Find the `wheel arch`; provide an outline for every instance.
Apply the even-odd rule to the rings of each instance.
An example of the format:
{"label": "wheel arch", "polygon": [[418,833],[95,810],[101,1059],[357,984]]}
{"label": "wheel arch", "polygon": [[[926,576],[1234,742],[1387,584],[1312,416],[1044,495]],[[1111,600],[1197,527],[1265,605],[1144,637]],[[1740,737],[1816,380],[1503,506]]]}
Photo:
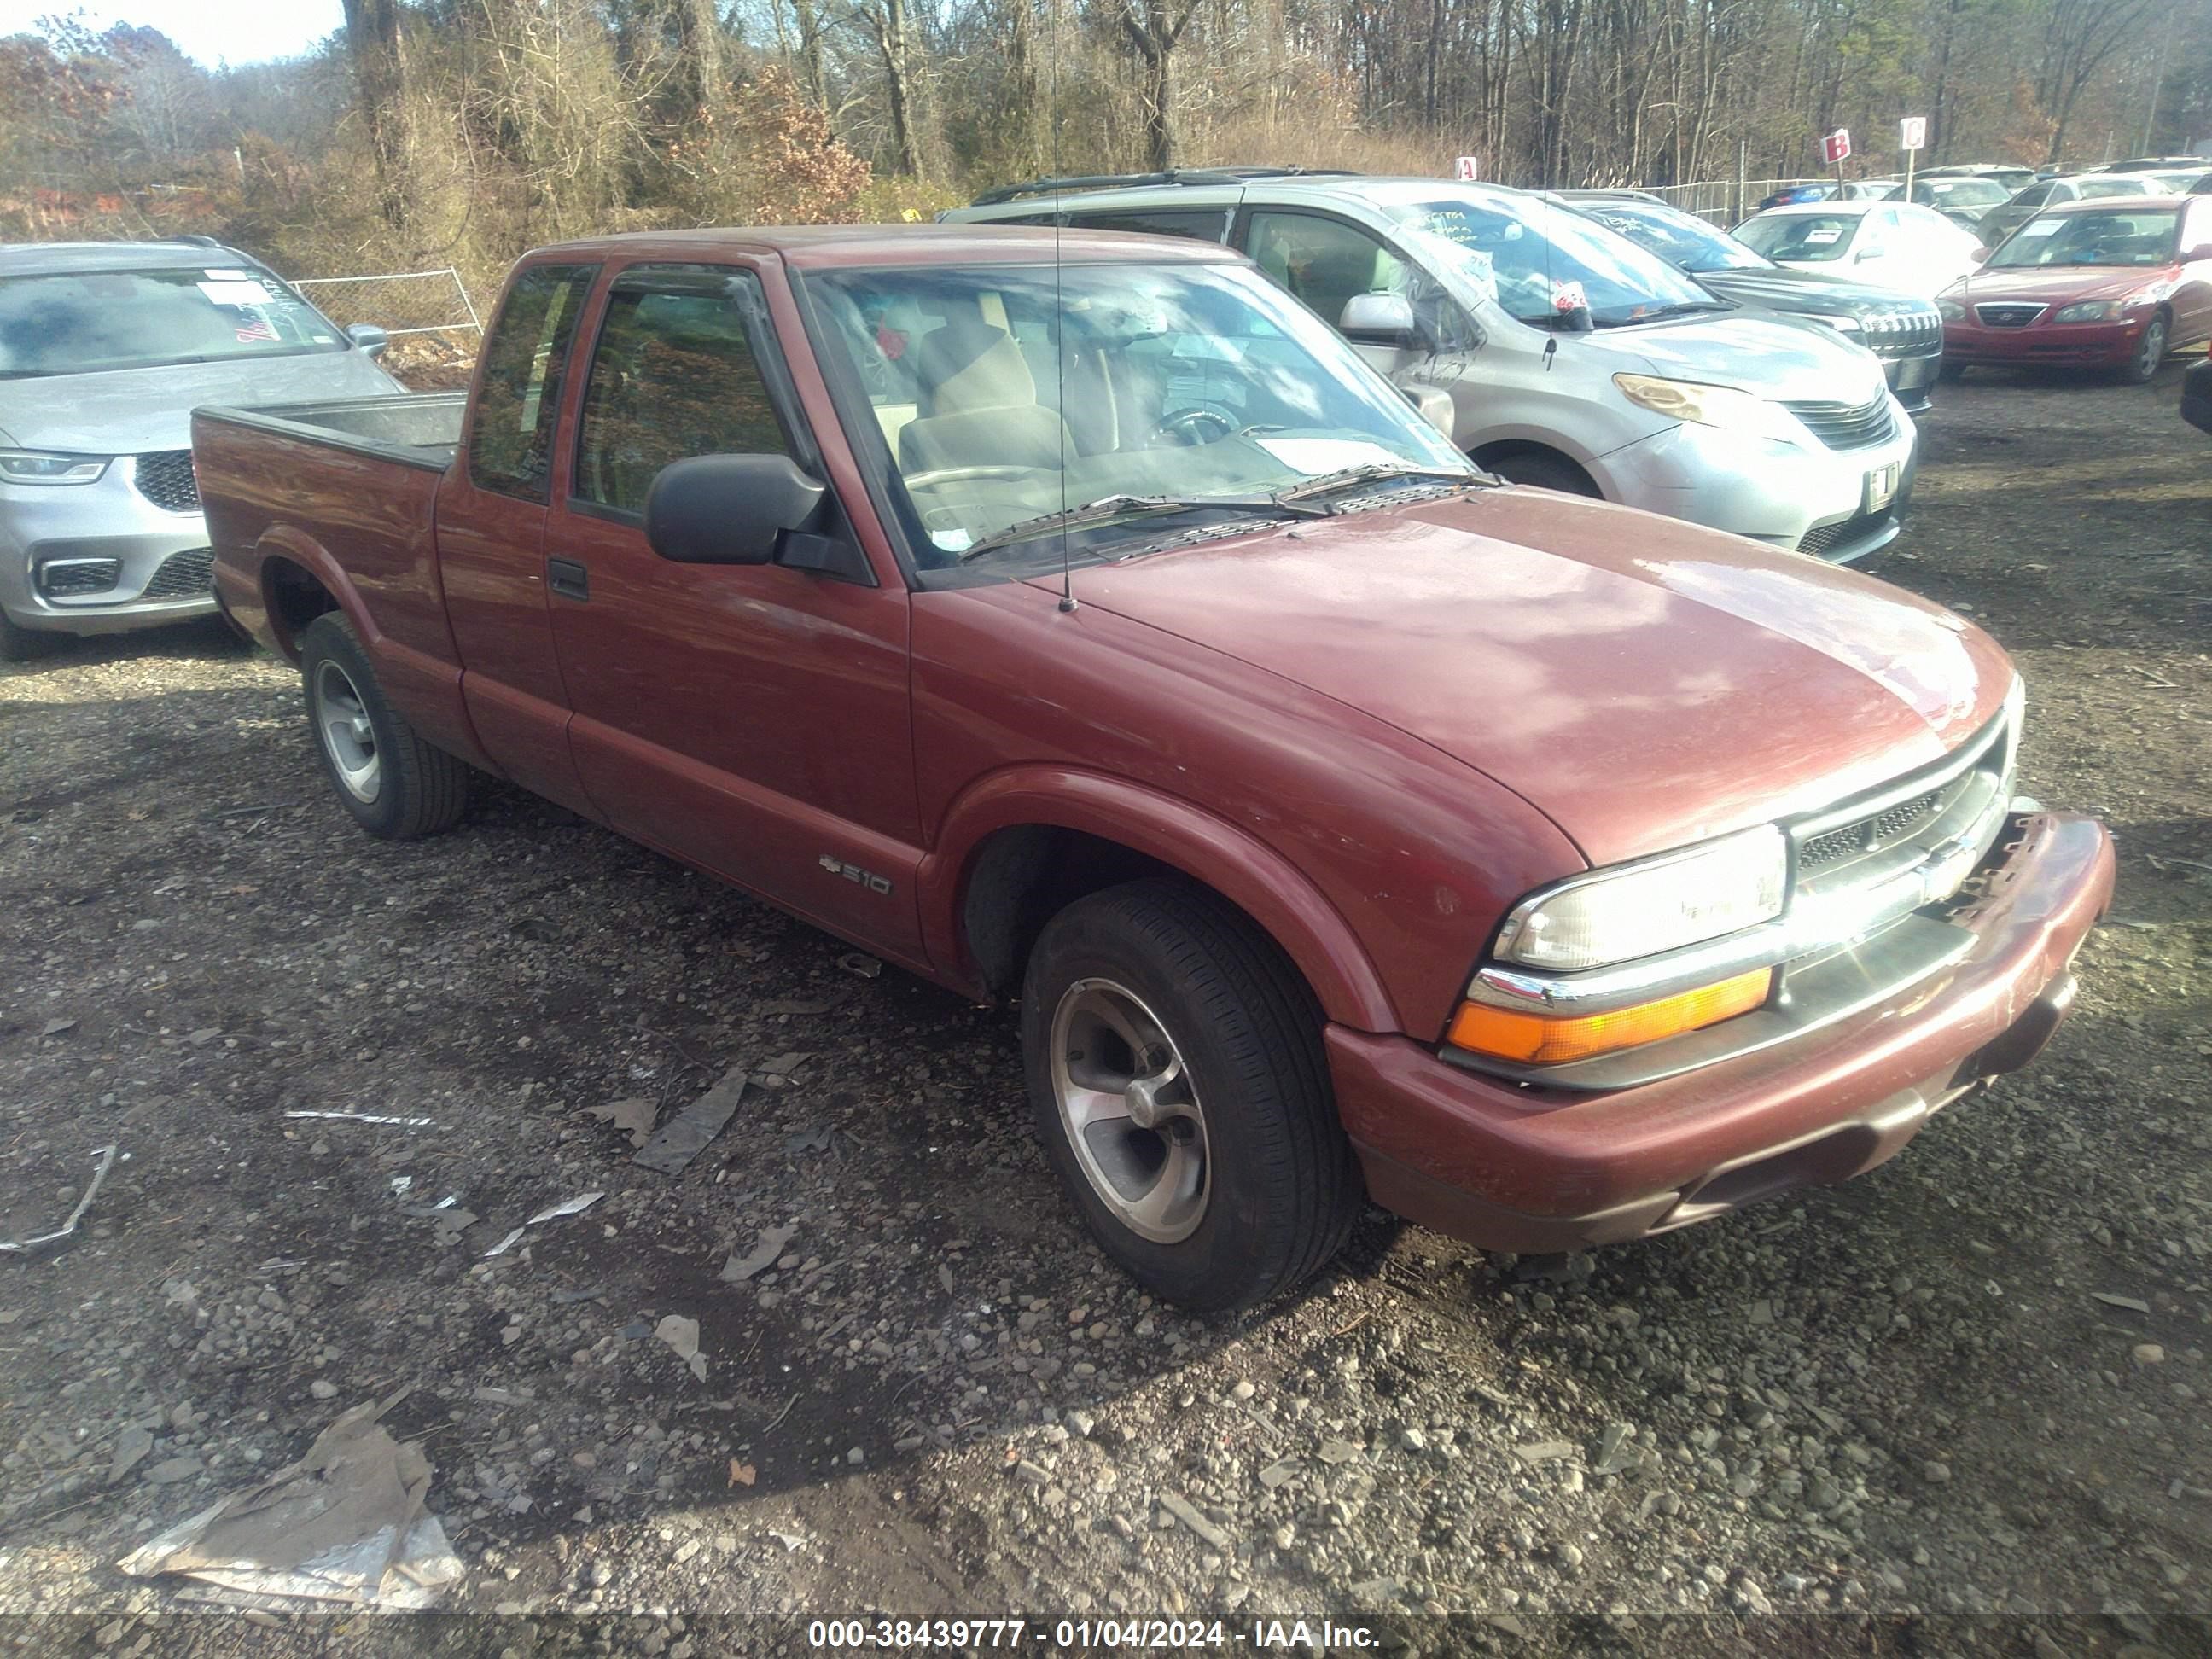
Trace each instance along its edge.
{"label": "wheel arch", "polygon": [[344,614],[367,647],[379,636],[364,604],[337,561],[313,539],[288,527],[270,530],[256,546],[259,594],[269,631],[279,652],[296,665],[300,656],[299,635],[315,617],[334,610]]}
{"label": "wheel arch", "polygon": [[1030,948],[1050,915],[1084,894],[1147,876],[1173,875],[1194,882],[1241,912],[1297,969],[1330,1021],[1366,1030],[1396,1030],[1401,1024],[1381,977],[1347,923],[1304,874],[1250,833],[1185,802],[1124,781],[1071,769],[1042,769],[996,775],[975,787],[954,806],[921,874],[921,921],[927,948],[956,981],[987,997],[1006,997],[1017,989]]}
{"label": "wheel arch", "polygon": [[1493,470],[1498,464],[1519,457],[1530,457],[1553,462],[1586,481],[1592,498],[1607,500],[1606,493],[1587,465],[1573,454],[1553,444],[1528,438],[1509,438],[1481,445],[1470,453],[1470,458],[1480,465]]}

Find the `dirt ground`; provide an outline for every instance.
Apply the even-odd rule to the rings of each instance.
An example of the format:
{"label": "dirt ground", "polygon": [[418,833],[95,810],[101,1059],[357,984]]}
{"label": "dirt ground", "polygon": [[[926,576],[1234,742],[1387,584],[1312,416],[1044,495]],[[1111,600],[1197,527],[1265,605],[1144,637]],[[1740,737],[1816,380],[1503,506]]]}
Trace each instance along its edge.
{"label": "dirt ground", "polygon": [[[397,847],[356,833],[314,769],[290,671],[200,629],[122,638],[0,673],[0,1239],[58,1225],[111,1143],[120,1153],[73,1239],[0,1262],[0,1644],[33,1652],[319,1651],[339,1640],[448,1651],[708,1654],[806,1646],[803,1616],[1205,1615],[1243,1648],[1259,1616],[1340,1614],[1402,1651],[2171,1653],[2212,1651],[2212,775],[2207,771],[2212,442],[2178,422],[2173,369],[2148,389],[1978,374],[1940,398],[1907,535],[1871,569],[1970,613],[2014,650],[2031,689],[2024,788],[2110,822],[2122,848],[2118,908],[2084,950],[2081,1010],[2035,1068],[1946,1112],[1907,1153],[1872,1176],[1631,1249],[1518,1262],[1369,1216],[1348,1255],[1306,1296],[1244,1322],[1201,1322],[1149,1304],[1088,1244],[1026,1128],[1012,1023],[890,971],[865,978],[840,944],[532,799],[490,786],[454,835]],[[298,1456],[343,1408],[374,1400],[434,1467],[428,1498],[467,1570],[444,1624],[193,1616],[191,1586],[114,1570],[146,1538]],[[640,1098],[666,1115],[735,1069],[753,1078],[726,1132],[678,1177],[647,1171],[593,1107]],[[658,1333],[669,1316],[696,1321],[702,1377]],[[597,1192],[597,1202],[486,1253],[544,1207]],[[724,1266],[788,1227],[768,1267],[732,1281]]]}

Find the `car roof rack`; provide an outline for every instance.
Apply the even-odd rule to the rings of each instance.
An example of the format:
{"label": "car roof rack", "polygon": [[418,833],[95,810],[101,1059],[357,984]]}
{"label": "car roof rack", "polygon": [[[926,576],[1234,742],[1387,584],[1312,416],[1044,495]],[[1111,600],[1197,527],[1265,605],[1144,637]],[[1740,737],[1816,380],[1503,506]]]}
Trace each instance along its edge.
{"label": "car roof rack", "polygon": [[970,204],[975,206],[999,204],[1026,197],[1065,191],[1165,185],[1200,185],[1237,184],[1253,179],[1298,177],[1360,177],[1356,170],[1290,166],[1179,168],[1139,173],[1089,175],[1039,179],[1022,184],[997,187],[977,195]]}

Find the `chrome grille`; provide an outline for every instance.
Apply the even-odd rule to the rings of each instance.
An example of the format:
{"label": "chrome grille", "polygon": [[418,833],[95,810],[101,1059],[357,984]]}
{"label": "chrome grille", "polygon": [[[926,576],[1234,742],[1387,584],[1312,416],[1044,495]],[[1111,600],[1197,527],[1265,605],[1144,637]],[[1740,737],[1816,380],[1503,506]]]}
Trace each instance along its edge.
{"label": "chrome grille", "polygon": [[1984,303],[1974,307],[1978,318],[1986,326],[1993,328],[2015,328],[2027,326],[2041,316],[2046,308],[2044,305],[2020,303]]}
{"label": "chrome grille", "polygon": [[1897,311],[1862,317],[1859,340],[1875,356],[1887,361],[1934,353],[1940,346],[1943,330],[1940,314],[1931,307],[1923,310]]}
{"label": "chrome grille", "polygon": [[198,512],[202,506],[190,450],[145,453],[137,458],[135,482],[140,493],[156,506],[171,513]]}
{"label": "chrome grille", "polygon": [[1944,797],[1942,791],[1931,791],[1886,811],[1822,833],[1802,842],[1798,854],[1800,870],[1813,871],[1866,852],[1879,850],[1909,835],[1932,815]]}
{"label": "chrome grille", "polygon": [[1828,447],[1839,450],[1872,447],[1888,441],[1895,434],[1895,425],[1886,392],[1860,405],[1826,401],[1785,402],[1784,405]]}
{"label": "chrome grille", "polygon": [[173,554],[165,560],[143,592],[144,599],[170,599],[205,596],[212,592],[213,549],[204,548]]}

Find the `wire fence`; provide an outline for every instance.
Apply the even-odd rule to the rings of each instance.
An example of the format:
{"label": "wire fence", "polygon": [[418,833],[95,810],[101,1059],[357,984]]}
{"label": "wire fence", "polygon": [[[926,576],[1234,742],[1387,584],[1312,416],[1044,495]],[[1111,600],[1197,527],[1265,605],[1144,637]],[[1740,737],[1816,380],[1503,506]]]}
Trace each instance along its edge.
{"label": "wire fence", "polygon": [[480,317],[458,272],[451,267],[428,270],[303,279],[292,284],[341,326],[368,323],[383,328],[392,338],[385,365],[409,384],[424,390],[465,383],[483,334]]}

